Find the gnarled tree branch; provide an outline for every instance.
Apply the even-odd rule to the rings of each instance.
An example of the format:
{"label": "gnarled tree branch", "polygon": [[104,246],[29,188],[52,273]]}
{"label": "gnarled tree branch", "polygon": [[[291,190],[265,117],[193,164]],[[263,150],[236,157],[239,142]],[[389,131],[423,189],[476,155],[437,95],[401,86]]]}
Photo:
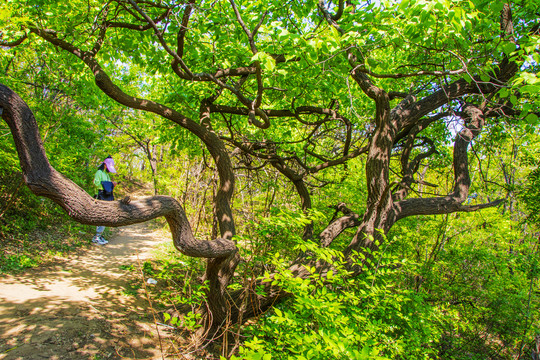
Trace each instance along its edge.
{"label": "gnarled tree branch", "polygon": [[35,119],[32,112],[27,105],[19,96],[6,86],[0,83],[0,106],[3,110],[2,117],[9,126],[14,139],[25,181],[28,186],[36,195],[48,197],[63,208],[71,218],[83,224],[113,226],[122,226],[146,221],[163,216],[168,220],[175,246],[179,251],[188,256],[213,258],[226,257],[236,252],[236,246],[231,240],[220,238],[213,241],[201,241],[194,238],[191,228],[184,211],[180,204],[173,198],[165,196],[156,196],[131,202],[127,204],[119,201],[102,201],[94,199],[80,187],[54,169],[50,164],[46,156]]}
{"label": "gnarled tree branch", "polygon": [[460,211],[472,211],[491,206],[497,206],[501,201],[497,201],[482,205],[469,207],[461,205],[467,198],[471,181],[469,176],[467,149],[470,143],[481,131],[484,124],[484,116],[482,111],[477,107],[469,104],[464,107],[463,116],[465,117],[466,127],[456,135],[456,139],[454,145],[454,152],[453,156],[455,185],[452,193],[442,197],[428,198],[413,198],[400,201],[395,204],[396,217],[396,221],[403,218],[414,215],[431,214],[442,214]]}

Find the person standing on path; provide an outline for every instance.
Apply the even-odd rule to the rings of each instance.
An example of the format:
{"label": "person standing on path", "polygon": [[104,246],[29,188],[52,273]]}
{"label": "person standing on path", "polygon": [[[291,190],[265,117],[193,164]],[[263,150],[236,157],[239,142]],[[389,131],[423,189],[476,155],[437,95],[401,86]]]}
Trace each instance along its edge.
{"label": "person standing on path", "polygon": [[[114,166],[114,161],[110,155],[101,163],[101,164],[95,174],[94,179],[94,184],[98,191],[96,198],[99,200],[109,201],[113,201],[114,199],[113,191],[116,184],[116,182],[111,181],[109,173],[115,174],[116,170]],[[96,230],[96,234],[91,241],[99,245],[104,245],[108,243],[108,241],[102,235],[105,229],[105,226],[97,226]]]}

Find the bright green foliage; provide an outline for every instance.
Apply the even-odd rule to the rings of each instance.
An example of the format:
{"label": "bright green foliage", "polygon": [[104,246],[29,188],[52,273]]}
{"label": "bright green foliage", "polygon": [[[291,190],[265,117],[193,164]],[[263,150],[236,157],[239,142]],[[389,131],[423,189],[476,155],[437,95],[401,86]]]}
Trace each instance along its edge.
{"label": "bright green foliage", "polygon": [[[496,357],[509,358],[532,344],[522,342],[540,332],[540,323],[538,317],[530,311],[540,305],[540,299],[532,290],[538,280],[537,240],[521,233],[520,224],[494,210],[479,213],[455,215],[410,220],[400,225],[397,230],[402,240],[395,243],[394,252],[400,256],[406,256],[417,265],[407,271],[404,280],[408,287],[424,298],[426,302],[443,315],[436,324],[440,335],[439,355],[445,358],[468,359],[473,354],[478,358],[483,358],[483,354]],[[456,349],[464,350],[465,354],[460,356]],[[490,338],[485,338],[485,332],[489,332]]]}
{"label": "bright green foliage", "polygon": [[[107,151],[107,146],[99,142],[104,135],[100,128],[103,122],[87,104],[76,98],[76,91],[67,84],[70,75],[59,71],[49,71],[55,67],[54,60],[46,52],[37,56],[29,49],[22,49],[16,54],[9,53],[4,49],[0,49],[1,53],[8,56],[0,56],[0,81],[16,91],[25,99],[34,112],[49,160],[54,167],[84,188],[92,190],[91,181],[99,160]],[[37,266],[53,256],[65,253],[89,241],[92,236],[79,233],[89,231],[89,227],[83,226],[67,221],[68,216],[50,200],[37,197],[25,186],[15,149],[15,145],[5,122],[1,120],[0,125],[0,197],[0,241],[3,246],[0,257],[0,271],[11,271]]]}
{"label": "bright green foliage", "polygon": [[527,147],[523,153],[522,163],[528,166],[530,170],[526,177],[526,181],[519,190],[519,199],[523,201],[527,217],[526,222],[538,229],[540,225],[540,148],[538,142],[534,142],[535,138],[531,138],[528,139]]}
{"label": "bright green foliage", "polygon": [[[514,354],[530,349],[527,340],[540,333],[540,321],[534,311],[540,304],[540,299],[533,290],[538,283],[538,252],[537,241],[529,237],[522,239],[519,224],[493,210],[467,215],[418,219],[403,223],[381,251],[368,261],[369,270],[354,279],[349,278],[343,266],[340,252],[330,249],[320,249],[315,243],[299,243],[296,248],[318,259],[332,264],[332,270],[321,274],[314,268],[310,269],[311,275],[305,279],[294,277],[288,268],[288,259],[280,254],[266,255],[267,272],[262,278],[287,290],[292,296],[261,317],[259,322],[246,328],[243,333],[247,338],[237,358],[242,359],[350,359],[407,359],[414,358],[483,359],[486,355],[508,359]],[[278,228],[283,223],[294,224],[290,216],[267,220]],[[258,228],[258,234],[265,235],[268,224]],[[487,331],[491,338],[484,338]]]}
{"label": "bright green foliage", "polygon": [[442,315],[425,303],[422,295],[395,285],[395,280],[411,266],[405,259],[386,254],[382,254],[369,261],[370,270],[353,279],[348,278],[339,252],[329,249],[321,249],[314,243],[305,243],[298,248],[307,251],[313,257],[331,263],[332,269],[321,275],[313,268],[308,278],[300,279],[293,276],[282,257],[276,254],[270,261],[277,273],[271,279],[267,273],[265,280],[278,285],[295,295],[262,317],[261,321],[245,330],[249,337],[240,353],[242,359],[365,359],[428,358],[436,353],[436,343],[441,331],[436,326]]}
{"label": "bright green foliage", "polygon": [[175,327],[190,331],[194,331],[201,327],[200,319],[201,315],[199,311],[200,307],[204,305],[205,298],[208,287],[207,282],[198,282],[203,273],[203,262],[198,259],[184,256],[180,254],[173,248],[172,244],[166,244],[160,250],[156,256],[156,260],[151,262],[147,261],[144,263],[141,269],[146,276],[156,279],[161,286],[157,289],[146,289],[155,294],[154,300],[155,304],[161,308],[166,309],[172,306],[177,309],[184,309],[180,317],[172,316],[168,313],[163,313],[163,321]]}
{"label": "bright green foliage", "polygon": [[528,182],[525,188],[521,194],[521,198],[523,199],[524,203],[529,215],[527,220],[532,224],[539,226],[540,224],[540,166],[530,173],[527,178]]}
{"label": "bright green foliage", "polygon": [[[466,102],[513,105],[514,114],[487,119],[481,135],[470,144],[469,163],[473,181],[465,205],[476,205],[504,197],[506,201],[501,207],[472,214],[415,217],[399,220],[364,272],[352,279],[345,269],[341,253],[357,230],[348,229],[326,249],[319,249],[316,236],[337,215],[331,207],[342,201],[360,215],[365,211],[367,193],[365,160],[362,156],[312,174],[290,159],[297,157],[309,166],[342,156],[347,132],[343,121],[326,122],[314,129],[291,116],[271,118],[271,127],[263,130],[251,124],[247,116],[234,113],[211,114],[210,123],[230,151],[236,177],[236,191],[232,200],[237,232],[236,239],[242,259],[229,291],[243,289],[250,280],[263,279],[288,291],[292,295],[246,328],[238,327],[245,340],[236,358],[259,359],[459,359],[516,358],[532,354],[534,338],[540,334],[538,310],[538,251],[536,227],[540,222],[540,171],[538,166],[539,84],[538,75],[540,36],[528,31],[538,20],[539,2],[519,1],[512,3],[519,46],[501,34],[499,19],[506,0],[417,0],[357,2],[345,8],[336,28],[323,19],[317,1],[236,1],[245,25],[251,30],[266,16],[254,39],[258,51],[254,54],[228,0],[196,2],[186,34],[182,58],[194,73],[259,65],[264,93],[260,109],[292,111],[306,105],[336,109],[350,120],[351,149],[367,146],[373,130],[374,104],[353,80],[346,52],[351,49],[376,86],[386,91],[407,93],[422,98],[461,78],[479,85],[491,84],[493,72],[505,55],[521,64],[517,76],[490,96],[474,95],[449,100],[436,111],[450,113],[420,134],[432,141],[438,152],[423,161],[410,191],[412,197],[446,196],[454,187],[452,142],[461,125],[454,117]],[[59,37],[87,51],[93,47],[99,32],[93,21],[135,22],[127,3],[111,2],[108,15],[102,1],[7,0],[0,4],[0,40],[14,40],[28,32],[28,41],[14,49],[0,48],[0,80],[18,92],[34,110],[52,165],[90,191],[92,174],[107,154],[115,156],[123,183],[118,192],[141,191],[141,183],[152,183],[157,193],[172,196],[181,201],[197,238],[213,238],[213,200],[219,180],[210,155],[196,136],[174,123],[142,111],[123,108],[100,93],[88,68],[76,58],[27,30],[33,26],[55,29]],[[152,29],[140,32],[112,26],[95,59],[127,95],[155,101],[197,121],[202,100],[216,94],[217,84],[183,80],[171,72],[171,60]],[[8,129],[0,122],[0,234],[18,235],[41,225],[44,217],[63,219],[52,203],[35,198],[21,185],[18,163]],[[166,283],[156,297],[165,306],[189,307],[183,318],[164,316],[171,325],[196,330],[199,310],[203,308],[208,284],[197,279],[204,275],[204,262],[175,255],[173,248],[156,264],[146,263],[142,271]],[[312,209],[303,211],[292,184],[265,160],[237,152],[231,138],[249,144],[273,143],[275,154],[301,175],[311,194]],[[174,2],[169,19],[156,25],[165,42],[174,49],[186,4]],[[333,266],[321,274],[310,267],[311,276],[295,279],[288,268],[300,252]],[[226,79],[252,99],[260,88],[255,75]],[[0,258],[8,269],[36,265],[34,254],[19,256],[11,253]],[[391,151],[390,188],[401,180],[400,143]],[[237,97],[224,88],[215,104],[241,108]],[[154,20],[162,10],[141,1],[140,5]],[[299,113],[303,122],[320,122],[324,115]],[[424,153],[428,145],[419,138],[410,157]],[[408,76],[414,73],[457,70],[444,76]],[[313,222],[314,238],[302,240],[302,229]],[[327,3],[329,11],[337,13],[337,3]],[[286,61],[277,61],[275,54],[283,54]],[[254,290],[263,296],[263,287]],[[403,100],[398,96],[391,105]]]}

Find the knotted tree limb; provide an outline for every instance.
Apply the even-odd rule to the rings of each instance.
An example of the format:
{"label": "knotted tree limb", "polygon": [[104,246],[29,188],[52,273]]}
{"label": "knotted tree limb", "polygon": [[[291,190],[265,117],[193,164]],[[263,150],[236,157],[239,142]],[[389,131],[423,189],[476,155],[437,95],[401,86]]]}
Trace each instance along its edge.
{"label": "knotted tree limb", "polygon": [[127,203],[118,201],[101,201],[93,198],[79,186],[55,170],[48,161],[34,116],[27,104],[14,92],[4,85],[0,83],[0,105],[2,117],[10,128],[18,154],[25,182],[34,194],[49,198],[63,208],[71,218],[80,223],[90,225],[102,225],[116,227],[147,221],[159,217],[164,216],[169,224],[175,246],[179,251],[188,256],[196,257],[217,258],[227,257],[236,252],[236,246],[232,241],[220,238],[213,241],[203,241],[195,239],[185,213],[180,204],[173,198],[165,196],[155,196]]}
{"label": "knotted tree limb", "polygon": [[234,189],[234,176],[230,159],[224,145],[215,133],[173,109],[151,100],[134,97],[126,93],[114,83],[91,53],[85,51],[64,40],[60,39],[46,30],[30,27],[30,31],[48,42],[69,52],[81,59],[93,73],[96,84],[102,92],[118,103],[131,108],[151,112],[170,120],[185,128],[202,140],[211,154],[216,164],[219,176],[220,184],[216,197],[216,204],[218,220],[222,237],[229,239],[236,233],[230,202]]}
{"label": "knotted tree limb", "polygon": [[498,200],[485,204],[474,206],[466,206],[461,204],[467,199],[471,182],[468,166],[468,159],[467,150],[469,145],[480,133],[484,125],[485,119],[483,112],[480,108],[471,104],[467,104],[464,108],[462,116],[465,121],[465,128],[458,133],[455,138],[453,157],[455,185],[452,193],[442,197],[426,198],[416,198],[406,199],[395,203],[395,207],[396,221],[409,216],[428,214],[443,214],[461,211],[463,212],[474,211],[481,209],[498,205],[503,200]]}
{"label": "knotted tree limb", "polygon": [[348,209],[344,203],[340,203],[335,206],[336,212],[341,212],[345,215],[338,218],[333,221],[323,230],[319,236],[320,243],[321,247],[328,247],[345,229],[355,227],[360,225],[360,215],[357,214]]}

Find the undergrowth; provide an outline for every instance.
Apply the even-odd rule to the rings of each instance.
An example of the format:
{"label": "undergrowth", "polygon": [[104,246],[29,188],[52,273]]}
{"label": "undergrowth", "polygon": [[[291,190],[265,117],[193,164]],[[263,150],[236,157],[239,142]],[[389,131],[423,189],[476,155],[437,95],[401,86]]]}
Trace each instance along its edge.
{"label": "undergrowth", "polygon": [[25,269],[37,267],[59,256],[63,256],[83,246],[90,244],[94,227],[82,225],[68,219],[64,213],[53,205],[38,200],[38,205],[31,209],[16,209],[5,214],[0,220],[0,273],[8,273],[20,271]]}

